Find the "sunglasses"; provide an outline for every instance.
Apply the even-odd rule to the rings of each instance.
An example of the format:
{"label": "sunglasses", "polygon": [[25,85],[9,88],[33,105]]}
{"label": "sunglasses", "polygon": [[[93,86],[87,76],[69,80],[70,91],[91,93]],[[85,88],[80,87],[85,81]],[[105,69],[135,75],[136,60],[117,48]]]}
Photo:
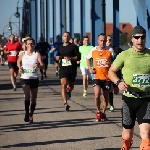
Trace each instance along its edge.
{"label": "sunglasses", "polygon": [[137,41],[140,37],[142,40],[145,39],[146,36],[145,35],[141,36],[133,36]]}

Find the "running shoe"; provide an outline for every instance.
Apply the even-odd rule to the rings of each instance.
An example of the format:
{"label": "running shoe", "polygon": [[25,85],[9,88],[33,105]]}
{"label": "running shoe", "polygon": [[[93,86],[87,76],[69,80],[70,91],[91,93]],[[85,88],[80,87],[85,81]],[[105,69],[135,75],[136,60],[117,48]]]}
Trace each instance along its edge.
{"label": "running shoe", "polygon": [[69,111],[70,106],[67,104],[65,104],[65,110],[68,111]]}
{"label": "running shoe", "polygon": [[57,70],[56,73],[56,77],[59,77],[59,74]]}
{"label": "running shoe", "polygon": [[13,89],[15,92],[16,90],[16,86],[14,84]]}
{"label": "running shoe", "polygon": [[83,97],[87,97],[87,92],[83,92]]}
{"label": "running shoe", "polygon": [[109,112],[113,112],[114,110],[114,106],[110,106]]}
{"label": "running shoe", "polygon": [[29,116],[29,123],[33,123],[33,116]]}
{"label": "running shoe", "polygon": [[98,112],[97,111],[95,121],[98,122],[101,120],[101,114],[102,113]]}
{"label": "running shoe", "polygon": [[29,114],[25,114],[24,120],[25,122],[29,122]]}
{"label": "running shoe", "polygon": [[107,120],[106,115],[107,114],[101,113],[101,121],[106,121]]}

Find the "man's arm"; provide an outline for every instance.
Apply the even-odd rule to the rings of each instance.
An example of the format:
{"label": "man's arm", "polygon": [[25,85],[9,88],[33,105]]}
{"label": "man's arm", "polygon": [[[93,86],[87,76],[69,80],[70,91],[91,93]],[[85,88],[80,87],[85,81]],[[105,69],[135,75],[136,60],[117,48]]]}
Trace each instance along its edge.
{"label": "man's arm", "polygon": [[42,57],[41,56],[39,52],[38,55],[38,61],[40,65],[38,67],[41,69],[45,68],[44,67],[44,65]]}

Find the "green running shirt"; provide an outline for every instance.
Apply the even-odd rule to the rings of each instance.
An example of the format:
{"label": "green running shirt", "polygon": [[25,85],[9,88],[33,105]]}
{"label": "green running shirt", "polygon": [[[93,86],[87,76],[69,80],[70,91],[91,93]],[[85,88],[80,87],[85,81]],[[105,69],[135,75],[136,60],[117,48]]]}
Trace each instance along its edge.
{"label": "green running shirt", "polygon": [[83,46],[85,45],[79,47],[79,51],[81,54],[80,67],[87,67],[87,63],[86,59],[90,51],[93,47],[93,46],[88,45],[90,46]]}
{"label": "green running shirt", "polygon": [[[113,64],[116,68],[121,69],[122,69],[123,79],[126,83],[127,83],[128,87],[127,91],[136,92],[145,92],[150,91],[150,50],[146,49],[145,50],[141,52],[137,52],[132,49],[134,48],[129,48],[129,49],[124,51],[120,53],[114,61]],[[134,97],[133,95],[125,94],[125,93],[123,94],[129,97]],[[147,96],[142,96],[145,97],[150,97],[150,95],[145,95]]]}

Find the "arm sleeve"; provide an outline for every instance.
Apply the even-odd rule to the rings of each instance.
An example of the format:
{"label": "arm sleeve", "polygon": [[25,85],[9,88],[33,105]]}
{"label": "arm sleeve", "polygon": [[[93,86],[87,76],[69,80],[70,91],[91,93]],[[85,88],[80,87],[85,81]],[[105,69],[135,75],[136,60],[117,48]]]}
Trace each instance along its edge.
{"label": "arm sleeve", "polygon": [[125,57],[125,52],[126,51],[122,52],[118,55],[117,56],[113,63],[113,64],[117,69],[121,69],[124,65],[124,63],[126,56]]}

